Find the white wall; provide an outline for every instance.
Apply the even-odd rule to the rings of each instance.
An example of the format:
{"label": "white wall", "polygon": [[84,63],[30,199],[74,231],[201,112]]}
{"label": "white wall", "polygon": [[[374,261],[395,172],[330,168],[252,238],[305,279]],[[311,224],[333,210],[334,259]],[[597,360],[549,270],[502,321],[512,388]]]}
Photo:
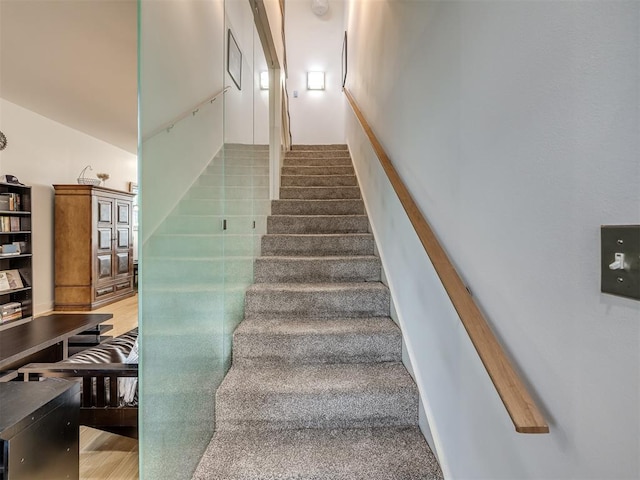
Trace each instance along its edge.
{"label": "white wall", "polygon": [[639,102],[640,68],[640,2],[458,2],[350,1],[346,7],[350,65],[347,83],[419,205],[434,228],[550,422],[550,435],[517,435],[504,408],[352,113],[347,114],[347,135],[409,351],[443,468],[449,478],[524,479],[627,479],[640,477],[640,302],[599,293],[599,228],[601,224],[640,224]]}
{"label": "white wall", "polygon": [[128,182],[137,182],[137,159],[135,155],[9,102],[0,98],[0,129],[8,138],[8,147],[0,153],[0,174],[14,174],[22,183],[32,186],[32,194],[34,294],[34,312],[38,314],[51,310],[54,302],[54,197],[53,184],[75,184],[81,170],[90,163],[94,171],[86,171],[86,176],[95,177],[95,173],[106,172],[111,176],[105,185],[110,188],[128,191]]}
{"label": "white wall", "polygon": [[[256,143],[265,145],[269,143],[269,132],[268,91],[260,91],[259,80],[260,71],[267,71],[266,62],[254,22],[254,17],[248,1],[227,1],[225,8],[226,27],[231,29],[242,55],[241,91],[237,87],[225,67],[225,84],[232,87],[225,96],[224,120],[225,124],[224,138],[226,143],[232,143],[251,144]],[[225,43],[227,38],[225,32]]]}
{"label": "white wall", "polygon": [[[285,10],[288,77],[287,83],[291,120],[291,130],[294,144],[323,144],[344,143],[344,110],[345,100],[342,92],[341,57],[344,32],[344,1],[330,0],[330,10],[322,17],[317,17],[311,10],[309,0],[287,0]],[[306,76],[308,71],[325,71],[325,91],[309,91],[306,87]],[[298,98],[294,98],[294,91],[298,92]]]}
{"label": "white wall", "polygon": [[[140,17],[140,127],[144,139],[158,128],[224,88],[224,4],[223,0],[159,1],[146,0],[141,2]],[[142,220],[142,242],[146,241],[161,222],[172,210],[220,148],[223,141],[223,102],[221,98],[211,104],[206,105],[194,116],[189,116],[168,133],[163,131],[143,143],[141,157],[141,190],[143,214]]]}
{"label": "white wall", "polygon": [[254,24],[254,75],[255,79],[254,86],[255,90],[254,97],[254,143],[264,145],[269,144],[269,90],[260,90],[260,73],[264,71],[268,71],[268,67],[262,45]]}

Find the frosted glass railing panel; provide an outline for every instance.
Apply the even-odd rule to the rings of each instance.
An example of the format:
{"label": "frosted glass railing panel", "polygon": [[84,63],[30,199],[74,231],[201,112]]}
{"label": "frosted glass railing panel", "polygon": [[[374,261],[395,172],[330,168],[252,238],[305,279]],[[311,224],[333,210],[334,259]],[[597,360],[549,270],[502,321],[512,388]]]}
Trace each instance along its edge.
{"label": "frosted glass railing panel", "polygon": [[[224,331],[225,295],[224,239],[221,214],[206,210],[202,205],[215,204],[224,200],[224,185],[203,185],[199,178],[143,245],[140,274],[142,360],[141,365],[141,468],[145,478],[164,479],[189,478],[212,435],[215,417],[214,394],[225,373]],[[142,186],[153,190],[155,174],[147,179],[143,167]],[[182,162],[189,161],[189,148],[185,146]],[[143,144],[142,161],[154,159],[145,157]],[[221,129],[221,118],[218,124],[210,127]]]}
{"label": "frosted glass railing panel", "polygon": [[[194,185],[142,246],[140,277],[142,358],[141,363],[141,462],[144,478],[167,479],[189,478],[213,432],[214,418],[214,394],[225,373],[225,360],[223,319],[225,315],[225,266],[222,215],[199,210],[205,204],[220,202],[224,195],[224,185],[204,186],[197,179]],[[142,185],[151,190],[154,185],[153,178],[146,178],[143,170]],[[187,161],[189,157],[185,155],[182,161]],[[143,144],[143,165],[145,160]]]}
{"label": "frosted glass railing panel", "polygon": [[140,112],[141,136],[147,139],[140,145],[140,236],[141,240],[139,293],[140,299],[140,477],[146,479],[189,480],[213,434],[215,419],[214,394],[225,373],[224,328],[225,302],[224,232],[222,226],[225,199],[223,147],[224,117],[223,97],[204,105],[174,124],[173,128],[149,134],[205,99],[224,89],[224,0],[161,2],[143,0],[139,3],[140,39],[139,63],[140,73]]}
{"label": "frosted glass railing panel", "polygon": [[[234,330],[244,318],[244,300],[247,287],[253,282],[253,267],[255,255],[255,233],[259,223],[265,223],[254,213],[254,197],[261,192],[268,195],[268,183],[261,184],[260,176],[255,174],[263,167],[255,157],[253,144],[226,144],[224,151],[225,160],[226,212],[227,227],[225,241],[225,278],[226,282],[225,297],[224,351],[228,360],[225,367],[229,368],[231,363],[231,354]],[[225,116],[228,108],[234,108],[225,103]],[[266,163],[267,173],[266,179],[268,179],[268,163]],[[252,117],[246,122],[251,125]]]}
{"label": "frosted glass railing panel", "polygon": [[[159,118],[164,106],[175,105],[177,95],[187,109],[208,96],[229,87],[225,95],[184,117],[182,108],[174,108],[181,119],[168,131],[161,130],[144,141],[140,147],[141,243],[140,266],[140,478],[177,480],[190,478],[213,434],[215,423],[215,392],[230,366],[233,332],[244,316],[244,300],[247,287],[253,282],[253,260],[259,252],[260,235],[266,231],[266,216],[270,210],[267,136],[256,146],[256,131],[268,132],[268,93],[261,93],[261,107],[256,110],[255,55],[263,59],[248,2],[185,0],[181,2],[141,2],[140,99],[141,133],[158,131],[158,126],[173,122],[173,118]],[[242,52],[242,89],[237,88],[226,70],[227,28],[231,28]],[[219,76],[209,80],[201,98],[187,98],[203,77],[213,72]],[[212,60],[210,64],[187,64],[195,58]],[[207,35],[208,41],[198,43],[193,36]],[[258,122],[256,112],[263,114]],[[213,48],[213,55],[204,54]]]}

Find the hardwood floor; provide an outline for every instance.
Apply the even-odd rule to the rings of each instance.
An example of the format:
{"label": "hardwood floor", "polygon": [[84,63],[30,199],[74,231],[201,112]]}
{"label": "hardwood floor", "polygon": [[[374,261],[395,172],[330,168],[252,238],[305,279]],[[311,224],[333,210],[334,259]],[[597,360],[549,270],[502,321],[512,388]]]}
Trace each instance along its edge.
{"label": "hardwood floor", "polygon": [[104,323],[109,323],[113,324],[113,329],[107,333],[107,335],[118,336],[138,326],[138,295],[134,296],[92,311],[91,313],[113,313],[113,319]]}
{"label": "hardwood floor", "polygon": [[[135,480],[139,479],[138,466],[138,440],[112,434],[84,426],[80,430],[80,480]],[[113,313],[113,319],[105,323],[112,323],[114,328],[106,334],[113,336],[117,336],[130,330],[138,325],[138,295],[90,312],[92,313]]]}
{"label": "hardwood floor", "polygon": [[80,430],[80,480],[133,480],[139,478],[138,469],[138,441],[130,438],[112,434],[91,428],[82,426]]}

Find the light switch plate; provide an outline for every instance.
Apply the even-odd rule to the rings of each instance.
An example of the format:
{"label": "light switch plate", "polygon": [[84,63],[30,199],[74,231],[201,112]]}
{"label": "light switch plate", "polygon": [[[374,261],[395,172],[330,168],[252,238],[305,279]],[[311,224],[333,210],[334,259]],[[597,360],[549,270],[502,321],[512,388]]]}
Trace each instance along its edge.
{"label": "light switch plate", "polygon": [[[624,225],[620,226],[601,226],[601,292],[640,300],[640,225]],[[624,264],[622,268],[616,268],[616,254],[624,254]],[[610,268],[610,265],[614,267],[615,269]]]}

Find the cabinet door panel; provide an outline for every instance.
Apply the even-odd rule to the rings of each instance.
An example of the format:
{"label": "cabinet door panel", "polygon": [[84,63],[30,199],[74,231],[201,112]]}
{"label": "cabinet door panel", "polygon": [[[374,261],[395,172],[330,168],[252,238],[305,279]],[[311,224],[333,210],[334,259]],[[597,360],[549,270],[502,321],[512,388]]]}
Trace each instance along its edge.
{"label": "cabinet door panel", "polygon": [[108,278],[112,276],[112,255],[110,254],[97,255],[98,267],[98,278],[101,279]]}
{"label": "cabinet door panel", "polygon": [[127,229],[118,229],[117,239],[118,237],[117,246],[119,248],[128,248],[129,246],[129,230]]}
{"label": "cabinet door panel", "polygon": [[112,229],[98,229],[98,249],[107,250],[111,250],[111,235]]}
{"label": "cabinet door panel", "polygon": [[113,202],[108,200],[98,199],[98,222],[105,223],[111,223],[112,219],[112,208]]}
{"label": "cabinet door panel", "polygon": [[130,205],[126,203],[117,203],[117,222],[120,224],[129,224],[130,220]]}
{"label": "cabinet door panel", "polygon": [[125,274],[129,273],[129,254],[128,252],[124,252],[122,253],[118,253],[117,256],[117,274]]}

